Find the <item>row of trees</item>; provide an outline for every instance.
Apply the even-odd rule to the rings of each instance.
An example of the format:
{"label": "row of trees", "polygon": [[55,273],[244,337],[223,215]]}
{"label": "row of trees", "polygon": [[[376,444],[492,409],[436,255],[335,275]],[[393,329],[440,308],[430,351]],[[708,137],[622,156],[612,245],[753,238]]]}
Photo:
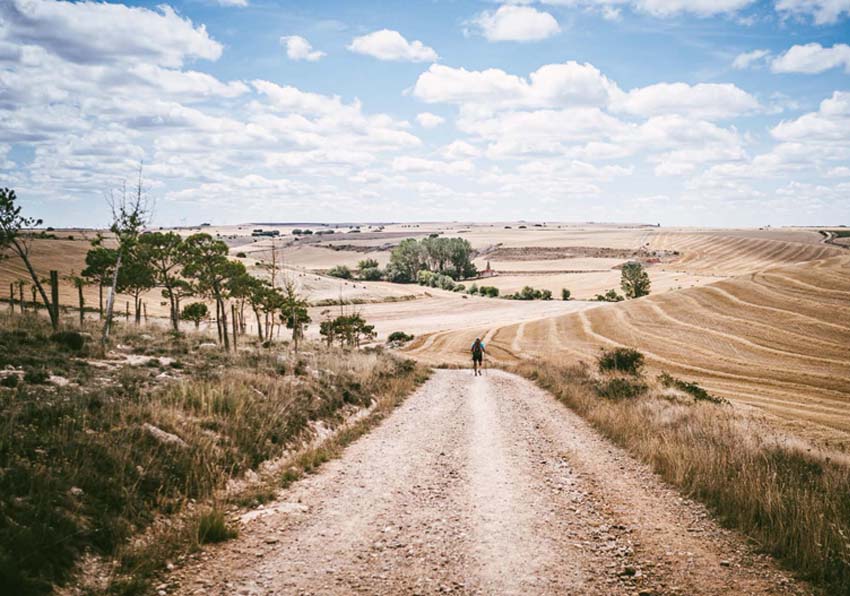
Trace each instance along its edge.
{"label": "row of trees", "polygon": [[[250,308],[256,316],[258,338],[270,340],[277,325],[283,325],[291,330],[296,347],[310,321],[307,302],[298,292],[293,280],[286,280],[280,288],[276,284],[277,271],[276,260],[271,264],[271,282],[250,275],[242,263],[229,259],[228,245],[203,232],[184,238],[174,232],[144,232],[151,211],[144,196],[140,173],[138,186],[129,193],[125,186],[109,198],[114,220],[110,230],[115,240],[114,247],[108,246],[103,237],[96,239],[86,256],[86,266],[80,275],[71,278],[79,292],[81,316],[84,307],[82,287],[87,284],[97,285],[99,292],[99,311],[104,322],[103,341],[108,339],[112,322],[116,293],[128,294],[134,301],[136,323],[141,321],[142,295],[158,287],[169,304],[169,317],[174,331],[178,330],[181,316],[198,324],[206,315],[208,310],[203,301],[190,304],[181,311],[181,302],[190,296],[215,304],[218,340],[229,350],[231,327],[234,340],[238,332],[246,333],[245,309]],[[33,295],[39,294],[55,329],[59,324],[58,301],[58,277],[54,271],[50,282],[52,296],[48,296],[44,282],[36,273],[29,257],[31,229],[41,224],[41,220],[23,216],[14,191],[0,188],[0,249],[6,249],[21,258],[32,279]],[[108,289],[104,306],[104,288]]]}

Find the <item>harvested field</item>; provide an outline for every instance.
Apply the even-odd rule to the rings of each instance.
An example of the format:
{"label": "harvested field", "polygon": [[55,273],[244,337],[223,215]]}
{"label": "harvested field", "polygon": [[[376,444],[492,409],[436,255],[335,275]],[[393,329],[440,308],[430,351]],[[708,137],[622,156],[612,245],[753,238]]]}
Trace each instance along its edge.
{"label": "harvested field", "polygon": [[623,346],[634,347],[645,353],[652,368],[702,383],[709,390],[744,405],[763,409],[806,437],[850,447],[850,361],[847,348],[850,343],[850,257],[845,256],[770,269],[700,287],[651,296],[626,303],[613,304],[558,317],[506,326],[484,325],[469,330],[438,333],[414,341],[408,350],[410,355],[432,362],[451,361],[465,364],[469,342],[478,334],[486,337],[491,358],[507,363],[533,356],[568,361],[590,361],[601,347]]}
{"label": "harvested field", "polygon": [[[751,235],[720,233],[659,232],[651,238],[650,245],[653,249],[676,251],[682,253],[681,258],[664,266],[664,268],[720,276],[733,276],[762,270],[773,266],[806,262],[846,254],[839,248],[827,245],[820,241],[794,242]],[[812,233],[812,239],[820,236]]]}

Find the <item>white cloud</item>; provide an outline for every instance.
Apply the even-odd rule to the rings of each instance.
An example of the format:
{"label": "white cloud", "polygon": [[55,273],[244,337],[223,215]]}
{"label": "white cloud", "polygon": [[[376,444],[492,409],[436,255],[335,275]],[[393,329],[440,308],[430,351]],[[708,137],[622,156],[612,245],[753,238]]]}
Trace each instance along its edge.
{"label": "white cloud", "polygon": [[830,169],[826,174],[827,177],[832,178],[850,178],[850,167],[844,166],[839,166]]}
{"label": "white cloud", "polygon": [[474,169],[474,164],[468,160],[448,161],[439,161],[416,157],[403,156],[393,159],[392,166],[393,170],[403,172],[417,173],[434,172],[448,174],[455,174],[468,173]]}
{"label": "white cloud", "polygon": [[292,36],[284,36],[280,38],[280,43],[286,47],[287,58],[297,61],[303,60],[310,61],[317,61],[326,55],[324,51],[314,50],[312,46],[308,40],[301,36],[294,35]]}
{"label": "white cloud", "polygon": [[544,4],[571,6],[579,6],[600,11],[604,18],[609,18],[613,15],[619,16],[618,6],[627,5],[633,10],[646,13],[659,17],[671,17],[683,14],[690,14],[701,17],[707,17],[717,15],[734,13],[754,3],[755,0],[542,0]]}
{"label": "white cloud", "polygon": [[776,9],[781,13],[798,17],[809,16],[813,19],[814,23],[821,25],[836,23],[843,15],[850,15],[850,0],[776,0]]}
{"label": "white cloud", "polygon": [[88,64],[120,60],[147,60],[163,66],[180,67],[186,59],[198,58],[216,61],[224,49],[219,43],[210,38],[203,25],[195,27],[190,20],[180,17],[170,6],[162,5],[156,11],[117,4],[89,2],[75,3],[46,0],[4,0],[0,5],[0,16],[3,20],[5,35],[22,43],[40,46],[70,62]]}
{"label": "white cloud", "polygon": [[481,150],[470,143],[461,140],[457,140],[443,147],[440,151],[442,155],[449,159],[474,158],[481,155]]}
{"label": "white cloud", "polygon": [[737,55],[732,64],[733,68],[740,70],[748,69],[763,61],[765,58],[769,57],[771,53],[769,50],[761,49],[757,49],[752,51],[743,53]]}
{"label": "white cloud", "polygon": [[632,90],[626,94],[618,97],[613,106],[615,110],[637,115],[648,116],[664,114],[682,114],[701,119],[718,119],[734,117],[758,110],[760,106],[757,100],[751,95],[732,84],[703,84],[689,85],[685,83],[660,83]]}
{"label": "white cloud", "polygon": [[217,3],[222,6],[235,7],[244,7],[248,6],[248,0],[216,0]]}
{"label": "white cloud", "polygon": [[427,128],[433,128],[440,125],[445,121],[443,117],[429,112],[424,112],[417,114],[416,119],[420,126]]}
{"label": "white cloud", "polygon": [[531,73],[528,79],[509,74],[500,69],[489,69],[482,71],[472,71],[435,64],[419,76],[413,90],[413,95],[429,103],[477,104],[491,108],[530,107],[551,107],[569,105],[605,105],[612,94],[618,92],[618,87],[592,65],[572,62],[546,65]]}
{"label": "white cloud", "polygon": [[427,62],[438,60],[438,55],[434,49],[425,45],[419,40],[409,42],[397,31],[385,29],[354,38],[348,47],[350,51],[374,57],[380,60],[391,61]]}
{"label": "white cloud", "polygon": [[778,73],[799,73],[814,74],[823,72],[830,69],[843,67],[846,73],[850,73],[850,47],[846,44],[836,44],[832,47],[826,48],[817,43],[811,43],[803,45],[795,45],[786,52],[771,61],[771,71]]}
{"label": "white cloud", "polygon": [[511,4],[504,4],[494,11],[485,11],[478,15],[472,22],[479,27],[483,36],[490,41],[535,41],[545,39],[559,33],[561,29],[557,21],[552,15],[529,6],[522,6]]}

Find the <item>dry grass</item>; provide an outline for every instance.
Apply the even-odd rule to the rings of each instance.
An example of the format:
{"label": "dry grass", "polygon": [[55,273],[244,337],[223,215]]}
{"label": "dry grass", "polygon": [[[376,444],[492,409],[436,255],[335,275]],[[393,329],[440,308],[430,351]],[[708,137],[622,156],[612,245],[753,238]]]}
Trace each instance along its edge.
{"label": "dry grass", "polygon": [[[421,380],[420,368],[384,353],[346,352],[310,345],[299,355],[280,349],[262,350],[252,349],[233,355],[198,349],[202,336],[174,336],[142,328],[119,328],[114,341],[125,348],[107,355],[96,345],[75,351],[51,339],[46,320],[34,316],[0,318],[0,368],[15,367],[22,378],[14,387],[0,387],[0,594],[47,594],[54,584],[66,582],[80,556],[86,552],[119,557],[121,572],[112,586],[113,593],[140,593],[148,580],[171,555],[228,533],[214,518],[229,485],[267,462],[284,456],[313,439],[315,422],[332,429],[341,426],[352,414],[399,400]],[[70,383],[44,382],[57,374]],[[128,356],[137,359],[137,366],[126,363]]]}
{"label": "dry grass", "polygon": [[638,398],[611,400],[600,398],[594,391],[596,381],[586,367],[569,367],[529,362],[517,365],[514,371],[535,381],[589,421],[601,433],[648,464],[668,482],[712,508],[726,525],[743,531],[764,550],[829,593],[837,594],[850,592],[850,464],[843,458],[813,449],[797,440],[777,435],[759,420],[743,417],[731,407],[692,400],[684,395],[673,397],[657,390]]}

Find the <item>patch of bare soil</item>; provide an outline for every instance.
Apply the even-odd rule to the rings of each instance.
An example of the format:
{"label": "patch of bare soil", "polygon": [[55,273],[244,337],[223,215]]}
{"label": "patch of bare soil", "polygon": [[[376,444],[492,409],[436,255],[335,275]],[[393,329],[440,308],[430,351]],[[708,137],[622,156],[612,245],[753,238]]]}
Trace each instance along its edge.
{"label": "patch of bare soil", "polygon": [[736,533],[720,529],[705,509],[670,489],[645,467],[597,435],[585,422],[528,381],[496,370],[477,378],[466,370],[438,371],[378,428],[349,447],[341,458],[281,493],[279,501],[244,517],[240,538],[195,556],[171,575],[161,589],[175,594],[606,594],[808,594],[808,588],[777,569],[769,558],[758,554]]}

